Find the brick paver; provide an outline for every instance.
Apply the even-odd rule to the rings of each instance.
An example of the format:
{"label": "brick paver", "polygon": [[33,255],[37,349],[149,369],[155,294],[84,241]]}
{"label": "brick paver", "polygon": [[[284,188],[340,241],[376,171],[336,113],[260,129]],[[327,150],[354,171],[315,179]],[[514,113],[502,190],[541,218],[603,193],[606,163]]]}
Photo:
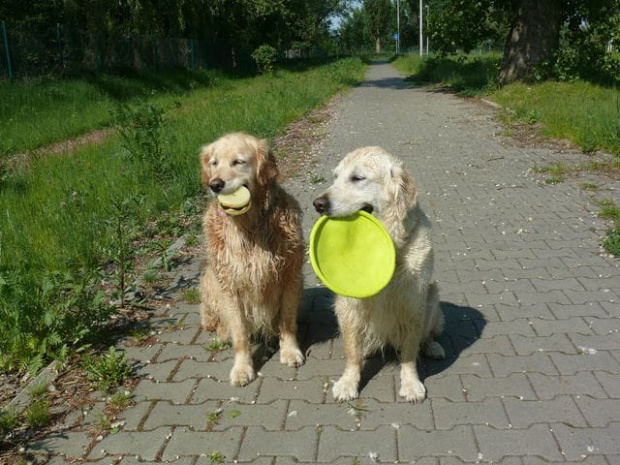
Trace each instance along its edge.
{"label": "brick paver", "polygon": [[[531,169],[556,155],[552,149],[519,146],[503,136],[491,110],[446,93],[407,86],[389,64],[372,65],[366,83],[350,92],[338,103],[312,172],[326,179],[342,155],[362,145],[379,145],[404,158],[419,188],[419,199],[434,224],[436,270],[447,327],[441,340],[449,357],[443,361],[419,361],[429,398],[420,405],[408,404],[398,397],[399,375],[391,354],[372,358],[357,402],[335,403],[330,390],[345,364],[332,309],[333,298],[317,281],[309,265],[305,265],[306,287],[300,322],[300,338],[308,359],[298,370],[280,365],[278,353],[262,350],[258,378],[244,389],[229,386],[232,351],[213,352],[204,348],[213,336],[200,329],[197,306],[182,301],[182,289],[196,286],[203,259],[197,256],[176,271],[170,306],[154,319],[155,340],[144,346],[123,345],[141,378],[133,393],[134,404],[122,411],[120,431],[98,437],[87,434],[94,415],[105,405],[103,395],[89,416],[76,411],[72,427],[32,443],[31,452],[51,464],[86,463],[132,465],[140,463],[208,464],[219,461],[265,465],[303,463],[415,463],[421,465],[454,465],[473,462],[512,465],[572,464],[613,465],[620,463],[620,275],[619,261],[604,254],[597,243],[607,225],[593,213],[597,206],[571,182],[551,186],[539,181]],[[323,187],[300,176],[285,183],[305,209],[304,228],[307,236],[316,218],[310,202]]]}

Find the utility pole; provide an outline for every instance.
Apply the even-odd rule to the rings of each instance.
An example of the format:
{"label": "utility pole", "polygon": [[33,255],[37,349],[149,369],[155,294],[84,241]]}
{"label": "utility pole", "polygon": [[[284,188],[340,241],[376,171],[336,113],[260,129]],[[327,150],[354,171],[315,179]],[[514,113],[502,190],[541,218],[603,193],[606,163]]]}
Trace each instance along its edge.
{"label": "utility pole", "polygon": [[396,53],[399,54],[400,52],[400,0],[397,0],[396,4],[397,6],[397,32],[396,49]]}
{"label": "utility pole", "polygon": [[420,0],[419,3],[419,52],[420,56],[423,56],[424,43],[423,38],[423,0]]}

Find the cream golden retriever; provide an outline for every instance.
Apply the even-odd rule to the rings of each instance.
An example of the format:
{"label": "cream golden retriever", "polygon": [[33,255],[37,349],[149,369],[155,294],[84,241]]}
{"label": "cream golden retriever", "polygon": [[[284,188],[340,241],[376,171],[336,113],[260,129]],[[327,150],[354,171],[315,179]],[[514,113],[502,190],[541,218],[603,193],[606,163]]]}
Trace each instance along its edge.
{"label": "cream golden retriever", "polygon": [[230,133],[201,148],[202,182],[216,195],[230,194],[243,185],[250,191],[251,205],[246,213],[235,216],[228,215],[216,198],[210,204],[203,218],[203,225],[206,242],[207,263],[200,283],[202,324],[208,331],[216,331],[220,338],[232,341],[235,357],[229,380],[233,386],[244,386],[256,377],[249,344],[252,336],[279,336],[281,362],[293,367],[302,365],[304,358],[297,341],[297,315],[303,290],[302,266],[304,258],[304,248],[301,223],[301,211],[299,205],[277,182],[278,171],[275,158],[266,141],[241,133]]}
{"label": "cream golden retriever", "polygon": [[368,211],[381,221],[396,245],[396,269],[392,281],[377,295],[364,299],[336,296],[335,309],[345,347],[345,368],[343,374],[333,387],[333,395],[340,402],[358,397],[362,367],[364,358],[389,345],[397,351],[401,362],[399,394],[408,401],[419,402],[425,400],[426,390],[417,373],[416,361],[420,348],[429,358],[444,359],[444,349],[433,339],[443,331],[444,319],[440,309],[437,283],[432,279],[433,263],[430,223],[417,202],[417,191],[402,162],[379,147],[364,147],[349,153],[334,170],[333,184],[312,203],[319,213],[334,217],[348,216],[360,210]]}

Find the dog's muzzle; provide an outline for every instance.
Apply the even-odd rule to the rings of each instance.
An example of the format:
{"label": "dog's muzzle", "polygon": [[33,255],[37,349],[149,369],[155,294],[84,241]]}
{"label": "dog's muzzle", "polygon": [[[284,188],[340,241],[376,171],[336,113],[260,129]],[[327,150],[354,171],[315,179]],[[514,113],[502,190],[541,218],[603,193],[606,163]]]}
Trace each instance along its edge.
{"label": "dog's muzzle", "polygon": [[330,203],[329,199],[325,196],[319,196],[313,201],[313,205],[316,211],[321,214],[328,214],[328,213],[330,209]]}

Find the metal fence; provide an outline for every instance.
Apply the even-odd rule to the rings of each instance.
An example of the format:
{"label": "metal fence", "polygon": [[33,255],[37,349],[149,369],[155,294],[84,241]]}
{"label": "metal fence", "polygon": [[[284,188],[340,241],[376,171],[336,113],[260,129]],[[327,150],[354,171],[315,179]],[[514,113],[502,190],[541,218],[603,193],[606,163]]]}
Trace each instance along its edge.
{"label": "metal fence", "polygon": [[127,35],[121,36],[104,33],[71,30],[60,25],[52,29],[35,32],[12,28],[3,20],[0,24],[0,79],[24,78],[49,74],[62,75],[69,72],[88,70],[103,71],[121,68],[140,69],[153,69],[171,67],[182,67],[192,69],[213,66],[218,62],[217,49],[203,41],[191,39],[181,39]]}

